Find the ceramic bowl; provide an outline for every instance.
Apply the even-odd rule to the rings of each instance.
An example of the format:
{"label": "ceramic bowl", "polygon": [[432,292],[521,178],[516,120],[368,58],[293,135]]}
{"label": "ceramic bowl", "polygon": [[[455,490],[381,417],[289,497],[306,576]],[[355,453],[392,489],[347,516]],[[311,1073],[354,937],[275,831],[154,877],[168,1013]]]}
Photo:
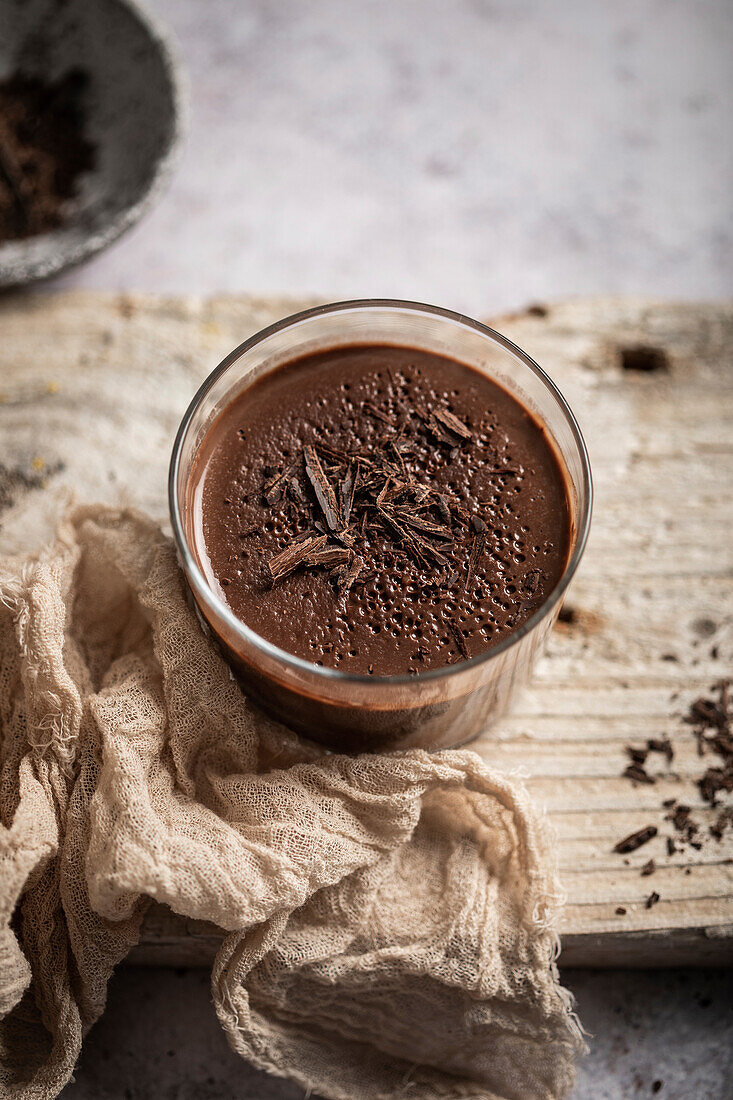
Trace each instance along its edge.
{"label": "ceramic bowl", "polygon": [[18,72],[50,82],[77,68],[89,74],[83,102],[86,119],[85,134],[96,147],[95,167],[79,179],[79,195],[70,202],[64,224],[48,233],[0,244],[0,287],[15,286],[53,274],[100,251],[127,230],[155,202],[171,173],[183,129],[179,68],[168,39],[151,17],[130,0],[0,0],[0,81]]}

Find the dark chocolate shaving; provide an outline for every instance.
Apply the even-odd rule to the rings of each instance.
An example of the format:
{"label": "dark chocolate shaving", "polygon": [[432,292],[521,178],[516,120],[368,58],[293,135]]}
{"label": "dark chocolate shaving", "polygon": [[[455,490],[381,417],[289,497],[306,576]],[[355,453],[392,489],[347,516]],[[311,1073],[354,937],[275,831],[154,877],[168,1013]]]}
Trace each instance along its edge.
{"label": "dark chocolate shaving", "polygon": [[354,467],[349,465],[345,474],[340,483],[341,507],[341,512],[344,525],[348,526],[353,506],[357,480],[359,471],[359,466]]}
{"label": "dark chocolate shaving", "polygon": [[390,494],[390,490],[392,487],[392,480],[390,476],[387,476],[376,498],[376,504],[378,508],[386,502]]}
{"label": "dark chocolate shaving", "polygon": [[472,439],[472,432],[461,420],[448,410],[442,409],[434,409],[432,415],[437,420],[454,435],[464,440],[468,440]]}
{"label": "dark chocolate shaving", "polygon": [[272,505],[276,503],[281,499],[286,488],[289,479],[298,464],[294,462],[281,471],[272,473],[269,468],[266,468],[266,479],[263,489],[263,495],[268,505]]}
{"label": "dark chocolate shaving", "polygon": [[469,556],[465,584],[466,591],[470,591],[471,585],[475,575],[478,563],[483,553],[485,542],[485,534],[482,532],[473,534]]}
{"label": "dark chocolate shaving", "polygon": [[300,478],[294,474],[287,478],[287,490],[295,503],[302,505],[306,503],[307,499],[301,483]]}
{"label": "dark chocolate shaving", "polygon": [[332,533],[334,538],[335,538],[345,546],[352,550],[355,545],[355,540],[354,536],[350,530],[346,528]]}
{"label": "dark chocolate shaving", "polygon": [[350,551],[344,547],[323,546],[325,547],[308,552],[303,560],[304,564],[310,567],[317,566],[321,566],[328,568],[342,564],[350,559]]}
{"label": "dark chocolate shaving", "polygon": [[421,549],[421,541],[419,536],[402,525],[391,508],[377,505],[377,512],[384,521],[399,537],[406,550],[422,565],[427,565],[429,561]]}
{"label": "dark chocolate shaving", "polygon": [[429,521],[424,516],[403,510],[399,512],[401,521],[409,526],[413,527],[418,531],[444,539],[451,539],[452,535],[450,528]]}
{"label": "dark chocolate shaving", "polygon": [[451,512],[443,495],[435,493],[435,507],[444,523],[447,527],[451,527],[452,517]]}
{"label": "dark chocolate shaving", "polygon": [[342,581],[339,584],[340,593],[343,597],[347,596],[349,592],[358,579],[364,567],[364,561],[359,557],[354,557],[349,566]]}
{"label": "dark chocolate shaving", "polygon": [[365,402],[361,405],[363,410],[392,428],[397,426],[397,421],[389,414],[381,410],[370,402]]}
{"label": "dark chocolate shaving", "polygon": [[317,453],[313,446],[306,446],[304,450],[305,466],[308,477],[312,485],[317,499],[329,527],[334,531],[338,530],[342,525],[335,494],[332,486],[326,476]]}
{"label": "dark chocolate shaving", "polygon": [[459,627],[451,620],[447,620],[447,627],[455,641],[460,653],[464,659],[469,659],[470,654],[467,646],[465,636]]}
{"label": "dark chocolate shaving", "polygon": [[306,563],[309,555],[318,551],[327,543],[326,535],[308,537],[299,542],[293,543],[267,561],[273,583],[287,576],[294,571],[301,565]]}
{"label": "dark chocolate shaving", "polygon": [[539,569],[535,569],[526,573],[522,583],[522,587],[524,591],[528,596],[533,597],[536,593],[539,587],[543,575]]}

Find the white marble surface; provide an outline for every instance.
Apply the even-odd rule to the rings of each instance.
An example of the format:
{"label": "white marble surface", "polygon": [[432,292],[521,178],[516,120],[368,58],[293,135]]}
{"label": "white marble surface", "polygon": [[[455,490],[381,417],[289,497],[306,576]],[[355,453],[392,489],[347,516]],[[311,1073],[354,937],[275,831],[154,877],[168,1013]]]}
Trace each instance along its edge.
{"label": "white marble surface", "polygon": [[[427,300],[482,315],[536,300],[600,292],[659,293],[683,297],[728,296],[733,288],[733,128],[729,118],[733,99],[733,4],[724,0],[366,0],[155,0],[151,7],[178,33],[191,84],[191,130],[177,177],[163,201],[141,225],[103,255],[51,285],[193,293],[244,291],[339,297],[386,295]],[[599,973],[585,971],[565,975],[578,994],[580,1015],[593,1037],[573,1100],[614,1100],[659,1095],[662,1100],[724,1100],[732,1095],[733,1003],[731,975],[684,971]],[[108,1012],[90,1036],[67,1100],[142,1098],[297,1100],[301,1089],[256,1075],[230,1053],[216,1024],[205,973],[128,970],[112,983]]]}
{"label": "white marble surface", "polygon": [[733,3],[718,0],[345,0],[151,0],[151,8],[177,32],[189,75],[192,107],[189,139],[176,180],[156,211],[108,252],[58,281],[64,285],[186,292],[243,291],[316,295],[321,297],[386,296],[417,298],[483,315],[531,300],[600,292],[652,292],[683,297],[724,296],[733,288],[733,128],[729,115],[733,94]]}

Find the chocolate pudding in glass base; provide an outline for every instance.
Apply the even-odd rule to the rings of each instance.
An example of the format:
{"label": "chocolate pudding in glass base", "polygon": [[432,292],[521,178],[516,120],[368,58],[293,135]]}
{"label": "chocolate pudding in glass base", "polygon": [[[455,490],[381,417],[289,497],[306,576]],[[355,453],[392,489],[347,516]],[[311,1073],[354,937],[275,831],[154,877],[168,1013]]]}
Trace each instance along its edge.
{"label": "chocolate pudding in glass base", "polygon": [[566,403],[538,367],[506,340],[477,323],[430,307],[375,302],[342,304],[291,317],[244,344],[206,381],[182,423],[171,464],[171,511],[179,552],[199,612],[246,690],[270,713],[297,731],[340,752],[457,745],[473,738],[504,712],[549,631],[583,548],[590,514],[590,475],[583,441]]}

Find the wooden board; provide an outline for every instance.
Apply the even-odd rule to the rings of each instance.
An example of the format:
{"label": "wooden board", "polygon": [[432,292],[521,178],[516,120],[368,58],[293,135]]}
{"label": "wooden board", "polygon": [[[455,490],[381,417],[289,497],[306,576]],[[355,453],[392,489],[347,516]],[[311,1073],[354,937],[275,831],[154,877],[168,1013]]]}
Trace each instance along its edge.
{"label": "wooden board", "polygon": [[[634,299],[597,299],[557,304],[494,320],[497,327],[527,350],[556,380],[578,415],[590,449],[597,495],[593,529],[586,557],[567,601],[573,620],[559,624],[530,688],[498,732],[474,745],[494,766],[525,772],[529,789],[552,817],[566,897],[562,963],[605,966],[733,962],[733,834],[716,841],[706,833],[714,815],[702,802],[694,780],[703,771],[691,729],[682,719],[689,703],[730,670],[733,641],[733,305],[679,305]],[[80,498],[135,502],[165,524],[166,467],[175,428],[198,383],[226,352],[259,328],[305,303],[249,299],[171,300],[74,294],[0,299],[0,510],[0,552],[23,550],[47,537],[69,488]],[[153,907],[148,916],[142,943],[129,958],[135,962],[187,964],[208,962],[219,943],[217,931]],[[649,768],[661,774],[653,786],[635,787],[620,774],[628,761],[623,746],[663,734],[674,741],[673,773],[666,774],[661,756]],[[669,797],[689,804],[705,838],[702,849],[666,855],[663,801]],[[611,851],[618,839],[646,824],[657,824],[661,835],[625,860]],[[83,433],[100,455],[92,467],[79,459],[75,442]],[[654,877],[641,877],[640,867],[652,856],[658,865]],[[652,889],[661,896],[654,908],[644,906]]]}

